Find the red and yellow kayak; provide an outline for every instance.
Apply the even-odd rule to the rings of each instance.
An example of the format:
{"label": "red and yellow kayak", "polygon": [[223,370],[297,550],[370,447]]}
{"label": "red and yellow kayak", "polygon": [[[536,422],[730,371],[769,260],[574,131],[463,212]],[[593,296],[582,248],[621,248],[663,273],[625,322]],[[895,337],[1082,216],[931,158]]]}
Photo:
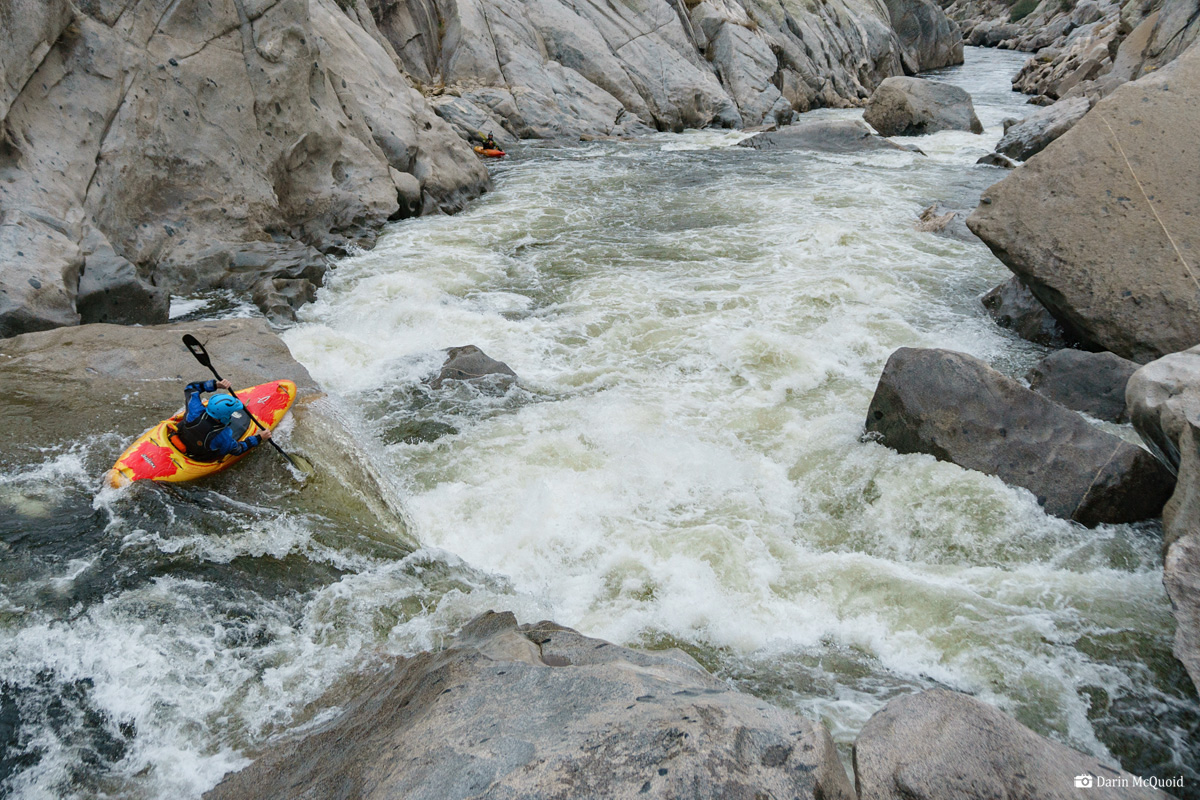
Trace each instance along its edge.
{"label": "red and yellow kayak", "polygon": [[[180,482],[193,480],[225,469],[246,455],[228,456],[216,462],[201,462],[188,457],[170,440],[176,426],[183,418],[185,411],[180,412],[154,426],[130,445],[118,459],[108,474],[108,483],[116,489],[138,480],[151,480],[167,482]],[[283,418],[295,400],[297,389],[291,380],[280,380],[237,391],[237,395],[254,417],[269,429],[274,429]],[[246,428],[235,433],[239,442],[264,429],[247,418]]]}
{"label": "red and yellow kayak", "polygon": [[507,152],[497,149],[486,149],[479,145],[473,147],[475,154],[486,157],[499,158],[505,156]]}

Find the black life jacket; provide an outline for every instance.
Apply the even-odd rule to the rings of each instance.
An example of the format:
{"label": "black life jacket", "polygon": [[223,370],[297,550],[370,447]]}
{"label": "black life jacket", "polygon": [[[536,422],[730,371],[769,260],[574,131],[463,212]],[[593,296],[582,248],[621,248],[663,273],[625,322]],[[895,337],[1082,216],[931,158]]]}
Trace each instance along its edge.
{"label": "black life jacket", "polygon": [[214,437],[228,426],[216,420],[207,413],[202,413],[196,421],[192,423],[182,422],[177,425],[175,431],[170,437],[171,443],[179,449],[190,458],[197,461],[210,462],[219,460],[221,456],[212,451],[211,444]]}

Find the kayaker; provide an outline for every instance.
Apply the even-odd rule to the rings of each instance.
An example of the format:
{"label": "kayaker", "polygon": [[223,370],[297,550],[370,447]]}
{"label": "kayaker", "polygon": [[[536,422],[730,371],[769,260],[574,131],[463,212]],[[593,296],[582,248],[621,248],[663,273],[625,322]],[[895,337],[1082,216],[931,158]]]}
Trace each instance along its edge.
{"label": "kayaker", "polygon": [[486,150],[499,150],[499,148],[493,137],[492,133],[490,131],[483,142],[482,147]]}
{"label": "kayaker", "polygon": [[172,443],[190,458],[200,461],[217,461],[229,455],[239,455],[271,438],[271,430],[266,430],[238,442],[230,423],[238,416],[247,413],[241,401],[230,395],[218,395],[209,399],[207,406],[201,401],[200,394],[231,389],[231,382],[225,379],[216,381],[211,380],[189,383],[185,388],[186,415],[170,438]]}

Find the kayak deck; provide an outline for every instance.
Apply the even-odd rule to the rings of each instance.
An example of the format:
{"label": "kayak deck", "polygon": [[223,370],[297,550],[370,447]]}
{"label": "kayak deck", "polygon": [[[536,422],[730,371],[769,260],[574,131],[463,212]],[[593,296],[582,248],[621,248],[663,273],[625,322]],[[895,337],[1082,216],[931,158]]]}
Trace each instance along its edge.
{"label": "kayak deck", "polygon": [[[248,452],[214,461],[199,461],[188,456],[172,443],[171,438],[178,424],[184,417],[185,409],[181,409],[178,413],[152,427],[130,445],[120,456],[109,473],[108,483],[116,489],[138,480],[151,480],[165,482],[180,482],[193,480],[225,469],[245,456]],[[256,419],[262,422],[266,429],[274,429],[287,413],[296,398],[296,384],[289,380],[279,380],[237,391],[237,396]],[[265,429],[251,420],[237,435],[239,442]]]}

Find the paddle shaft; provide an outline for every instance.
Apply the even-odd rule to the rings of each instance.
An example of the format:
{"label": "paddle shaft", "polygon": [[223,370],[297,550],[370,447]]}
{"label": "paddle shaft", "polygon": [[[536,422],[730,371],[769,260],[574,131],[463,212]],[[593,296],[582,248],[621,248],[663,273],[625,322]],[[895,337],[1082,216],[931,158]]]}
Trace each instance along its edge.
{"label": "paddle shaft", "polygon": [[[184,343],[200,363],[211,371],[217,381],[223,380],[211,362],[206,351],[195,338],[186,334],[183,338]],[[292,457],[285,451],[272,439],[267,439],[269,443],[296,468],[300,469]],[[243,402],[243,407],[250,418],[263,430],[270,430],[256,418]],[[237,393],[230,388],[230,393],[237,399]]]}

